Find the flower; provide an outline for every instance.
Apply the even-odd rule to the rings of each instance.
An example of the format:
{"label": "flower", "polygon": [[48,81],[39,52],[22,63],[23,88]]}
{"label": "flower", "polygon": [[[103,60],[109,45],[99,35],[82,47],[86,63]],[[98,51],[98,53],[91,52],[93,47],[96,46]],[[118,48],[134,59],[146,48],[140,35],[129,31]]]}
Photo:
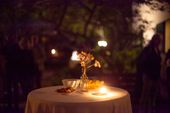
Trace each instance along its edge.
{"label": "flower", "polygon": [[[81,51],[82,52],[78,53],[78,58],[80,59],[80,63],[82,67],[90,68],[90,67],[94,66],[95,67],[99,67],[100,69],[101,66],[99,61],[97,60],[95,60],[94,56],[92,54]],[[93,63],[91,62],[94,61]]]}
{"label": "flower", "polygon": [[80,86],[82,89],[82,91],[87,91],[88,89],[88,78],[86,73],[87,69],[93,66],[95,67],[99,67],[100,69],[101,66],[99,61],[97,60],[95,60],[94,56],[92,54],[81,51],[80,53],[77,53],[78,57],[79,58],[82,69],[82,74],[80,78],[81,78],[81,81]]}
{"label": "flower", "polygon": [[82,51],[81,53],[78,53],[78,56],[80,60],[80,62],[84,62],[88,63],[93,60],[94,60],[94,56],[89,53],[86,53]]}
{"label": "flower", "polygon": [[97,60],[95,60],[94,67],[98,67],[101,68],[101,65],[99,61]]}

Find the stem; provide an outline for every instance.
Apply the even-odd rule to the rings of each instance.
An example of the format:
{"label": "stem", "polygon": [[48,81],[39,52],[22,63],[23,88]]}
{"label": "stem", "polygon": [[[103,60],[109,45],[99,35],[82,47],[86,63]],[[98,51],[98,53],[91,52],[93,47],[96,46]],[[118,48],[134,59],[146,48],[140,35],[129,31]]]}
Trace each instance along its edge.
{"label": "stem", "polygon": [[86,66],[83,66],[82,70],[83,74],[84,75],[82,75],[85,80],[87,77],[86,73],[87,69]]}
{"label": "stem", "polygon": [[93,64],[89,66],[88,65],[87,69],[95,65],[93,65]]}

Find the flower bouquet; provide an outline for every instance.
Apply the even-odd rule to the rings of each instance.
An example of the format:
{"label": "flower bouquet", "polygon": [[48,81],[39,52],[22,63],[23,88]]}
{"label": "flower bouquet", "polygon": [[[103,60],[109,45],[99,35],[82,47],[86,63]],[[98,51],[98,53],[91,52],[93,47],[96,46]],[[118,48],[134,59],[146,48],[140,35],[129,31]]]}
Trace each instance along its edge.
{"label": "flower bouquet", "polygon": [[82,52],[78,53],[78,58],[79,58],[82,69],[82,74],[80,78],[81,79],[80,83],[80,87],[82,91],[88,91],[88,80],[87,73],[86,73],[88,68],[90,68],[94,66],[95,67],[101,68],[100,62],[94,58],[94,56],[92,54],[81,51]]}

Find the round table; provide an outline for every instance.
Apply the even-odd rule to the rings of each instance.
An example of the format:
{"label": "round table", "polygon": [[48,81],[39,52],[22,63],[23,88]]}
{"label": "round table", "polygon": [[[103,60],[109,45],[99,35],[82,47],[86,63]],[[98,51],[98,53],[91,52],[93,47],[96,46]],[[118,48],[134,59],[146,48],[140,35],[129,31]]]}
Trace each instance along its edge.
{"label": "round table", "polygon": [[119,88],[107,86],[108,92],[104,95],[93,95],[94,91],[82,92],[77,91],[67,94],[58,93],[56,90],[64,86],[50,86],[52,87],[47,87],[38,89],[31,91],[28,95],[26,104],[25,113],[132,113],[130,96],[128,92],[125,90]]}

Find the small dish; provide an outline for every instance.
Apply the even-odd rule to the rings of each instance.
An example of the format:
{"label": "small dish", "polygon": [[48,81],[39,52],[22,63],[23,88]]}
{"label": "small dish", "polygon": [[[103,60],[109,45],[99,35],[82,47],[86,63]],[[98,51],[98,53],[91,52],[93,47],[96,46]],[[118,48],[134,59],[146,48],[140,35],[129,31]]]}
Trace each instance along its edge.
{"label": "small dish", "polygon": [[69,94],[75,91],[76,90],[71,87],[66,87],[68,88],[60,88],[56,90],[58,93],[65,94]]}

